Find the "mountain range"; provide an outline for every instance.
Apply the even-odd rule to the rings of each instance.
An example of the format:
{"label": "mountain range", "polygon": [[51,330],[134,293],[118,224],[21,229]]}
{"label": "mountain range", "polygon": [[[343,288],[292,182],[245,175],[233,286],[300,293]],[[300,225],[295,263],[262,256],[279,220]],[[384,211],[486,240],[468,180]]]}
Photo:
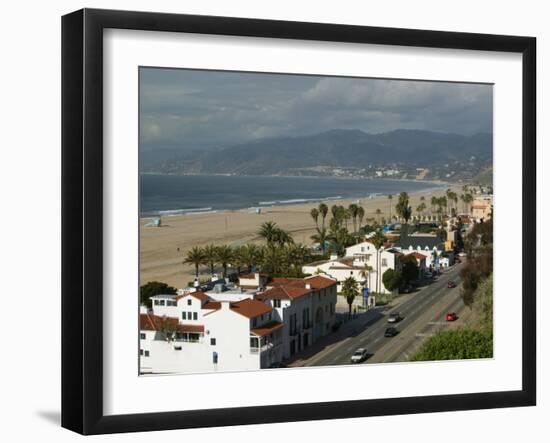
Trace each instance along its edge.
{"label": "mountain range", "polygon": [[385,133],[371,134],[359,130],[347,129],[335,129],[316,134],[304,136],[267,138],[241,144],[207,150],[180,150],[176,148],[156,154],[152,152],[141,155],[140,164],[141,172],[156,173],[191,174],[282,175],[291,174],[292,170],[324,167],[335,168],[357,168],[380,167],[395,165],[429,168],[451,163],[474,165],[479,168],[486,167],[492,163],[492,134],[480,133],[470,136],[421,130],[408,130],[400,129]]}

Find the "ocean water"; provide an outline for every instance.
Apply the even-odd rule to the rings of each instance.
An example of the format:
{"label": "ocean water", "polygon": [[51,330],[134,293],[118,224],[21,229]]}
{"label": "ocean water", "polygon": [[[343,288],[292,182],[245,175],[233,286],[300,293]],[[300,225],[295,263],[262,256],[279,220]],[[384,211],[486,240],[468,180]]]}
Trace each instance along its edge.
{"label": "ocean water", "polygon": [[439,187],[432,183],[398,180],[380,180],[296,177],[244,176],[199,175],[193,176],[159,175],[144,174],[140,176],[140,212],[142,217],[158,215],[173,215],[274,206],[331,200],[362,198],[369,195],[378,195],[397,194],[402,191],[411,192],[433,189]]}

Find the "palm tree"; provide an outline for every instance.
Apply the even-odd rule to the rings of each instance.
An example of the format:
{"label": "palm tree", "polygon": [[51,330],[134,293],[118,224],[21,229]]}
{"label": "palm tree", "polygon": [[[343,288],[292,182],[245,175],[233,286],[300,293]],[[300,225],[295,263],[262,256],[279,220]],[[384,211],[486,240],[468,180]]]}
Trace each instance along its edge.
{"label": "palm tree", "polygon": [[426,206],[424,202],[422,202],[416,209],[417,212],[421,214],[423,214],[423,212],[426,208]]}
{"label": "palm tree", "polygon": [[382,212],[378,207],[375,212],[377,216],[377,221],[379,225],[380,222],[380,216]]}
{"label": "palm tree", "polygon": [[349,276],[342,284],[342,294],[346,299],[349,309],[349,316],[351,319],[352,305],[355,298],[360,295],[357,281],[353,277]]}
{"label": "palm tree", "polygon": [[328,236],[326,228],[318,228],[316,229],[317,233],[311,236],[311,240],[320,244],[323,255],[324,255],[325,251],[325,246],[327,239]]}
{"label": "palm tree", "polygon": [[194,246],[188,251],[185,259],[183,264],[191,264],[195,266],[195,275],[198,279],[199,273],[199,266],[203,264],[205,259],[205,254],[203,248],[198,246]]}
{"label": "palm tree", "polygon": [[276,223],[272,221],[267,221],[262,224],[258,232],[258,235],[266,240],[268,244],[273,242],[274,241],[276,236],[279,229]]}
{"label": "palm tree", "polygon": [[282,229],[278,228],[277,229],[274,234],[273,241],[282,246],[286,244],[293,244],[294,240],[290,234],[286,231]]}
{"label": "palm tree", "polygon": [[381,277],[380,275],[381,271],[380,255],[380,251],[384,244],[386,240],[382,232],[378,231],[368,240],[374,245],[377,252],[376,268],[376,292],[379,292],[379,289]]}
{"label": "palm tree", "polygon": [[254,244],[250,243],[244,245],[239,248],[239,254],[242,261],[247,267],[248,272],[251,272],[253,267],[257,265],[260,260],[261,248]]}
{"label": "palm tree", "polygon": [[313,208],[312,210],[311,208],[310,214],[313,220],[315,221],[316,227],[318,227],[318,224],[319,212],[317,208]]}
{"label": "palm tree", "polygon": [[365,215],[365,211],[363,207],[361,206],[359,206],[357,211],[357,215],[359,220],[359,227],[360,229]]}
{"label": "palm tree", "polygon": [[204,263],[209,265],[211,274],[212,276],[214,273],[214,268],[217,262],[217,248],[214,244],[210,244],[204,247]]}
{"label": "palm tree", "polygon": [[438,205],[438,198],[434,196],[432,196],[431,199],[431,211],[432,215],[433,215],[435,207],[436,206]]}
{"label": "palm tree", "polygon": [[393,196],[394,195],[390,194],[389,193],[388,198],[390,202],[389,207],[389,219],[391,222],[391,216],[392,202]]}
{"label": "palm tree", "polygon": [[232,263],[236,255],[235,256],[233,249],[227,245],[223,245],[216,248],[216,256],[217,262],[221,264],[223,269],[223,278],[227,277],[227,269],[229,264]]}
{"label": "palm tree", "polygon": [[262,270],[267,273],[271,275],[276,275],[280,273],[282,265],[283,259],[282,248],[272,243],[270,243],[262,248]]}
{"label": "palm tree", "polygon": [[339,209],[338,205],[332,205],[330,209],[332,216],[333,219],[338,219],[338,215]]}
{"label": "palm tree", "polygon": [[353,230],[354,233],[357,232],[357,224],[358,210],[359,208],[357,204],[353,203],[349,205],[348,210],[353,222],[354,232]]}
{"label": "palm tree", "polygon": [[322,228],[326,227],[325,226],[325,220],[327,216],[328,212],[328,207],[326,204],[322,203],[320,204],[319,205],[318,210],[320,214],[322,217]]}
{"label": "palm tree", "polygon": [[373,270],[372,266],[365,264],[363,268],[361,269],[360,274],[361,277],[366,280],[368,277],[368,282],[367,286],[371,291],[371,284],[370,279],[371,273]]}
{"label": "palm tree", "polygon": [[406,224],[411,217],[412,213],[412,209],[409,203],[409,198],[408,193],[402,191],[399,195],[398,202],[396,206],[396,212],[404,219]]}

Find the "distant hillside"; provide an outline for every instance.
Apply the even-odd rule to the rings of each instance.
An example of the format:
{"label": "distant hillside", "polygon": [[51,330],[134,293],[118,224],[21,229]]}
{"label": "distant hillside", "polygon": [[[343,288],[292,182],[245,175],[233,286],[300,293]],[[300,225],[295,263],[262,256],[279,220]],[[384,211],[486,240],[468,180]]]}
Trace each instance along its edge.
{"label": "distant hillside", "polygon": [[173,149],[171,157],[165,152],[156,161],[151,153],[141,159],[142,172],[193,174],[224,173],[246,175],[284,175],[300,169],[314,169],[319,167],[368,168],[399,164],[408,166],[431,167],[452,163],[475,165],[480,169],[492,163],[492,135],[484,133],[469,136],[418,130],[398,130],[381,134],[369,134],[359,130],[331,130],[319,134],[297,137],[284,137],[265,139],[215,150],[202,150],[180,153]]}

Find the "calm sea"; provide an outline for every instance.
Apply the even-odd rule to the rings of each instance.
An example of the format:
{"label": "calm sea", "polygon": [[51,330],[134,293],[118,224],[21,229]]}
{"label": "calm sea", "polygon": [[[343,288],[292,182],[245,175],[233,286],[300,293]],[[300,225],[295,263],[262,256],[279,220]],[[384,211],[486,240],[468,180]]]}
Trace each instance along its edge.
{"label": "calm sea", "polygon": [[410,181],[324,178],[253,176],[221,176],[199,175],[195,176],[151,175],[140,175],[140,206],[141,216],[167,215],[274,206],[329,200],[362,198],[369,196],[396,194],[403,191],[412,192],[437,188],[435,184]]}

